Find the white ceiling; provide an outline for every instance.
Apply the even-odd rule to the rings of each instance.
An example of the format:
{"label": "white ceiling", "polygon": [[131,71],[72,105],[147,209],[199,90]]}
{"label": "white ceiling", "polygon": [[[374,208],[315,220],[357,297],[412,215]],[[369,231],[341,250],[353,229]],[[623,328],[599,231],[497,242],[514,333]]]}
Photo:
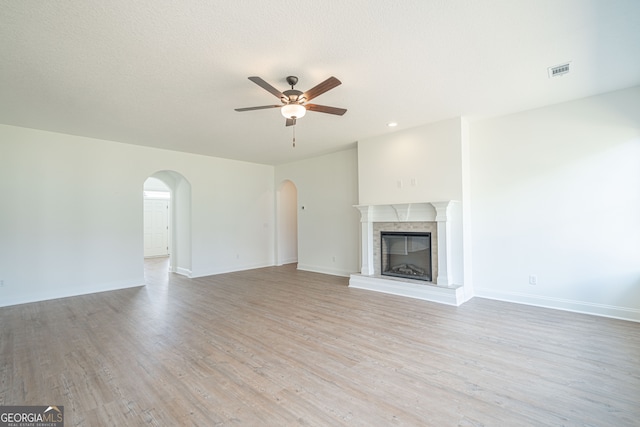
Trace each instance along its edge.
{"label": "white ceiling", "polygon": [[[176,0],[1,0],[0,5],[0,123],[267,164],[279,164],[344,148],[360,139],[393,131],[385,124],[397,120],[400,129],[462,115],[474,119],[530,109],[640,84],[640,0],[288,0],[254,1]],[[292,128],[286,128],[278,109],[235,113],[234,108],[279,103],[275,97],[246,78],[256,75],[285,91],[287,74],[300,77],[296,88],[304,91],[333,75],[344,83],[312,102],[349,109],[342,117],[310,111],[296,126],[297,148],[291,148]],[[547,67],[571,61],[571,73],[560,78],[548,78]]]}

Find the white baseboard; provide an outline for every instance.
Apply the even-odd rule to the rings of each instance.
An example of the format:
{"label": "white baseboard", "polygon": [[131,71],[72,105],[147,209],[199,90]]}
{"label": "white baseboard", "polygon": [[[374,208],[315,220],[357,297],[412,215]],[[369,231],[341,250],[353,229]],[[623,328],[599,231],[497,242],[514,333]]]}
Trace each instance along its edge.
{"label": "white baseboard", "polygon": [[79,289],[77,288],[58,290],[51,292],[46,292],[35,294],[23,295],[19,295],[12,297],[4,298],[0,303],[0,307],[3,307],[37,302],[72,297],[97,293],[144,286],[145,281],[144,277],[139,279],[126,280],[110,283],[91,285]]}
{"label": "white baseboard", "polygon": [[352,274],[352,271],[348,271],[337,269],[333,269],[322,266],[316,266],[305,264],[298,263],[297,268],[299,270],[319,273],[331,275],[335,276],[348,277]]}
{"label": "white baseboard", "polygon": [[288,264],[297,263],[298,261],[297,257],[295,258],[291,258],[282,260],[277,264],[275,265],[279,266]]}
{"label": "white baseboard", "polygon": [[203,277],[234,272],[250,270],[259,268],[272,267],[273,264],[250,264],[230,267],[224,267],[212,269],[204,269],[200,270],[190,271],[190,278],[194,278]]}
{"label": "white baseboard", "polygon": [[174,272],[181,275],[185,276],[189,278],[192,278],[192,271],[189,269],[178,267],[174,269],[176,270],[171,270]]}
{"label": "white baseboard", "polygon": [[542,296],[513,292],[503,292],[479,288],[475,288],[474,291],[476,297],[491,299],[522,304],[586,314],[631,321],[640,322],[640,310],[630,308],[573,300]]}
{"label": "white baseboard", "polygon": [[435,285],[421,284],[417,284],[390,279],[383,278],[378,276],[369,276],[358,274],[352,274],[350,278],[349,287],[363,289],[385,293],[451,305],[458,306],[465,302],[464,291],[462,287],[451,288],[439,287]]}

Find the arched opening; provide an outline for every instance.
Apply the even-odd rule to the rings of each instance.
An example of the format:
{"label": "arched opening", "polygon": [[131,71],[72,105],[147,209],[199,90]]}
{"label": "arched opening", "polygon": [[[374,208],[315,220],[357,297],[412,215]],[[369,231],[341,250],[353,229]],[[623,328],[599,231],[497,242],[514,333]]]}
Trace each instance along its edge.
{"label": "arched opening", "polygon": [[285,180],[281,184],[277,192],[277,228],[276,251],[276,265],[290,264],[298,262],[298,213],[297,209],[298,199],[297,189],[294,183],[289,180]]}
{"label": "arched opening", "polygon": [[144,255],[145,259],[152,258],[165,257],[169,257],[170,235],[170,212],[169,208],[171,199],[171,192],[169,187],[160,179],[154,177],[150,177],[145,180],[143,193],[144,203]]}
{"label": "arched opening", "polygon": [[[188,276],[191,274],[191,185],[184,176],[174,171],[159,171],[148,177],[143,186],[145,223],[144,228],[145,259],[155,257],[168,257],[167,267],[169,271]],[[162,252],[162,244],[165,238],[161,233],[162,222],[165,221],[166,235],[166,250]],[[161,210],[164,205],[166,218],[164,218]],[[153,229],[155,236],[151,233]]]}

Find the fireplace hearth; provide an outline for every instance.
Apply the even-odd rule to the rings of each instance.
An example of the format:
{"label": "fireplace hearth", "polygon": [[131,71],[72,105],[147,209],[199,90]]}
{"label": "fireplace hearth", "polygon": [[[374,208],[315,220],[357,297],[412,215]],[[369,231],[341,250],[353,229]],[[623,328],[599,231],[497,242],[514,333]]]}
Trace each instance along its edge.
{"label": "fireplace hearth", "polygon": [[416,280],[428,281],[432,281],[431,256],[431,233],[405,232],[383,232],[381,234],[381,274],[383,275]]}

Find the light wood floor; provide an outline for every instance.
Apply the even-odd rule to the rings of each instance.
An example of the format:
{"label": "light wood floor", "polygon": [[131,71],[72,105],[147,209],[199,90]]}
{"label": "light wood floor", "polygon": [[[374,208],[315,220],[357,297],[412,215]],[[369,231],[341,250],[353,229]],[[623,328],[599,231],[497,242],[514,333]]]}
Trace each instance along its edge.
{"label": "light wood floor", "polygon": [[449,426],[640,426],[640,324],[480,299],[473,300],[458,308],[346,287],[348,279],[294,270],[293,266],[275,267],[189,280],[166,272],[166,259],[147,261],[147,287],[131,289],[10,307],[0,308],[0,405],[65,405],[66,426],[216,426],[221,425],[272,426],[379,426],[396,425]]}

